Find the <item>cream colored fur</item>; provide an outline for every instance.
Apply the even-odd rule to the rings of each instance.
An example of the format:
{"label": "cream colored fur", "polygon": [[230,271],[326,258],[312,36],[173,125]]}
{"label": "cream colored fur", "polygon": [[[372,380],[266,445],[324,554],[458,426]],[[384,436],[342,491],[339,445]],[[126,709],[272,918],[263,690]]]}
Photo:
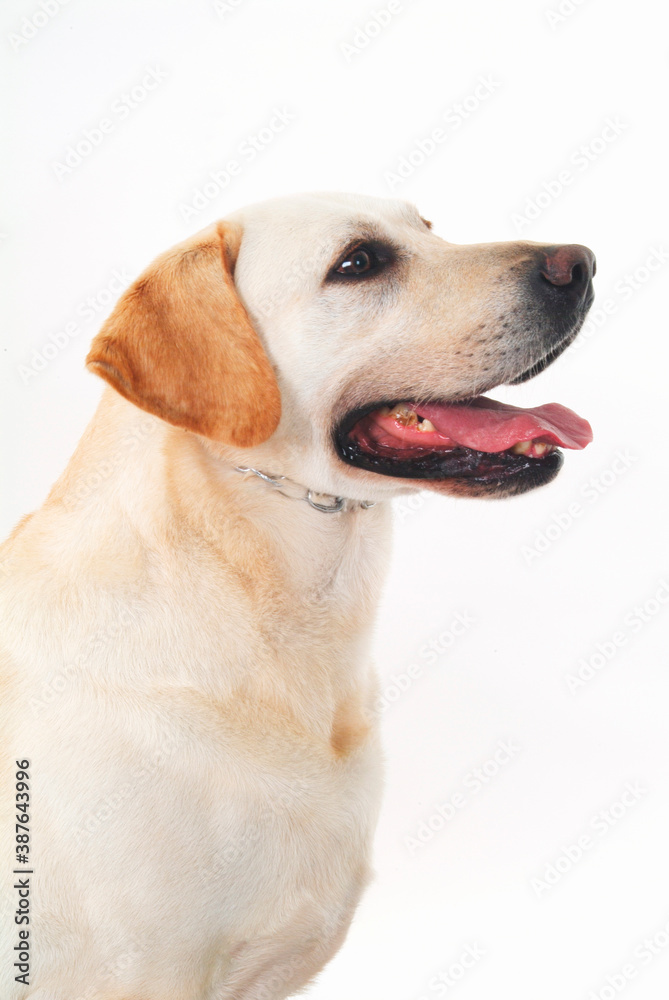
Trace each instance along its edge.
{"label": "cream colored fur", "polygon": [[[234,286],[278,380],[282,416],[275,432],[247,448],[161,420],[108,387],[67,469],[40,510],[23,520],[0,553],[4,631],[0,678],[0,740],[3,894],[1,998],[13,1000],[281,1000],[306,985],[340,947],[370,872],[370,847],[379,805],[383,765],[374,713],[376,678],[370,659],[371,628],[388,558],[390,498],[418,486],[354,469],[340,461],[331,444],[332,423],[356,404],[403,394],[472,394],[501,381],[531,361],[523,340],[503,342],[472,331],[515,303],[514,285],[503,280],[510,265],[527,257],[527,243],[456,248],[437,238],[406,203],[342,195],[317,195],[278,200],[243,211],[223,224],[234,235]],[[18,985],[5,957],[16,941],[11,914],[14,760],[32,760],[32,985]],[[322,283],[347,240],[370,229],[406,247],[407,264],[371,306],[362,289]],[[326,515],[274,491],[257,478],[233,470],[248,465],[326,494],[378,503]],[[189,373],[192,392],[218,392],[205,365]]]}

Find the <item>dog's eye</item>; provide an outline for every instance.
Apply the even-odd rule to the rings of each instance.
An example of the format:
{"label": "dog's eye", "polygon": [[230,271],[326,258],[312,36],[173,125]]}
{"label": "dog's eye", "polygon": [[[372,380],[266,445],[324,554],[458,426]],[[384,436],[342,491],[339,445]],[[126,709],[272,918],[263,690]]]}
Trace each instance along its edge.
{"label": "dog's eye", "polygon": [[345,282],[372,279],[403,258],[401,252],[391,244],[384,241],[371,239],[345,251],[340,259],[327,274],[326,281]]}
{"label": "dog's eye", "polygon": [[374,267],[375,258],[372,252],[363,248],[359,248],[342,261],[336,269],[338,273],[349,275],[357,275],[369,272]]}
{"label": "dog's eye", "polygon": [[375,251],[370,247],[360,247],[349,253],[339,264],[335,269],[336,273],[339,274],[352,277],[368,275],[377,271],[381,262]]}

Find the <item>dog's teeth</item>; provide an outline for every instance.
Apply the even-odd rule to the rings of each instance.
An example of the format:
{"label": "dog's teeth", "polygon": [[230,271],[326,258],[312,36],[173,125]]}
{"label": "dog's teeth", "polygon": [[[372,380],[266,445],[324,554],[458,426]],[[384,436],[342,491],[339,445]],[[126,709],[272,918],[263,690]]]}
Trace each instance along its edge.
{"label": "dog's teeth", "polygon": [[418,426],[419,431],[424,432],[434,432],[436,429],[432,423],[429,419],[423,419]]}
{"label": "dog's teeth", "polygon": [[514,454],[523,455],[530,451],[532,444],[532,440],[519,442],[514,445],[511,450]]}
{"label": "dog's teeth", "polygon": [[548,445],[544,443],[539,442],[534,445],[534,453],[538,456],[542,455],[548,450]]}
{"label": "dog's teeth", "polygon": [[390,415],[398,422],[406,426],[414,425],[418,423],[418,418],[415,412],[409,408],[406,404],[402,403],[394,407]]}
{"label": "dog's teeth", "polygon": [[379,415],[384,416],[389,416],[391,412],[391,411],[389,406],[382,406],[378,411]]}

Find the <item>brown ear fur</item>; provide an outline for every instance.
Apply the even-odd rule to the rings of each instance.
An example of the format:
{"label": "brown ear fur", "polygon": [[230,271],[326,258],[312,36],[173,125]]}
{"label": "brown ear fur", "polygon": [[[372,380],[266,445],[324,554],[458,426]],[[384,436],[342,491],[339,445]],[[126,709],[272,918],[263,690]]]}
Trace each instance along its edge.
{"label": "brown ear fur", "polygon": [[171,423],[230,445],[249,447],[263,442],[276,430],[281,414],[280,393],[270,362],[236,292],[231,271],[241,237],[240,229],[220,222],[160,256],[124,294],[92,344],[86,362],[89,369],[103,378],[128,400]]}

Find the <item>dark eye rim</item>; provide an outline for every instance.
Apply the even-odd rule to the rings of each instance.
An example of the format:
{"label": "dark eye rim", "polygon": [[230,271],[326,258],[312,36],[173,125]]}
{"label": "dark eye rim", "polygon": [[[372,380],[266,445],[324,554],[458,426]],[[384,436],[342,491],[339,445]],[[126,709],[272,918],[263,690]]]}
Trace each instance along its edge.
{"label": "dark eye rim", "polygon": [[[386,243],[373,240],[359,240],[348,247],[344,253],[340,255],[328,273],[326,280],[331,281],[352,282],[369,280],[375,277],[395,263],[398,258],[396,250]],[[360,272],[339,270],[346,261],[358,252],[366,252],[370,258],[370,266],[367,270]]]}

